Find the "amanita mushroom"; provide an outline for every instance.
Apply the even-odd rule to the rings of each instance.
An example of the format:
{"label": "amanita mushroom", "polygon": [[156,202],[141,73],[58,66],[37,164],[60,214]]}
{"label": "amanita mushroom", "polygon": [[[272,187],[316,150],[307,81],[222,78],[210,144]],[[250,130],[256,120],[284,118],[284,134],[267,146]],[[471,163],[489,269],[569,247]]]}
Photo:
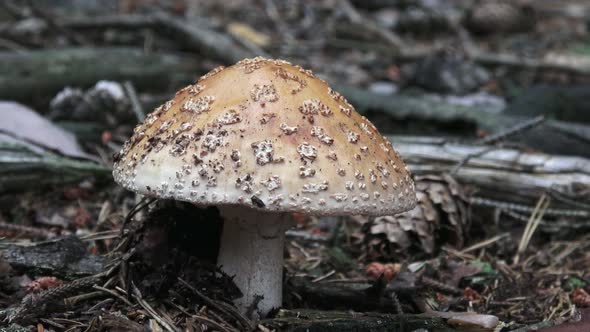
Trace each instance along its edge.
{"label": "amanita mushroom", "polygon": [[288,225],[290,212],[301,212],[313,215],[388,215],[408,210],[416,204],[414,185],[407,168],[392,146],[367,119],[357,113],[347,100],[310,71],[284,61],[255,58],[243,60],[228,68],[218,67],[200,78],[197,83],[179,90],[175,97],[158,108],[138,127],[116,158],[113,172],[115,180],[125,188],[148,196],[191,202],[198,205],[217,206],[225,220],[218,261],[224,271],[235,276],[234,281],[244,295],[236,304],[245,313],[254,303],[260,316],[281,305],[284,231]]}

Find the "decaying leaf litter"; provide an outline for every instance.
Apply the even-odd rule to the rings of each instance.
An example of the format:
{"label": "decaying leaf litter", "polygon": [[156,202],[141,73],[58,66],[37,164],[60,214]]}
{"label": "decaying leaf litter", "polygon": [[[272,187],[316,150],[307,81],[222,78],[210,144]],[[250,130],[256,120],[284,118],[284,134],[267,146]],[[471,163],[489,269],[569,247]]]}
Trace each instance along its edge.
{"label": "decaying leaf litter", "polygon": [[[43,330],[299,330],[395,329],[413,331],[430,324],[431,330],[450,331],[460,325],[487,330],[522,331],[564,323],[583,330],[588,303],[585,248],[588,213],[588,129],[583,111],[588,59],[585,50],[587,21],[576,13],[588,10],[583,1],[565,1],[560,9],[545,1],[528,4],[472,2],[324,1],[313,3],[301,1],[231,1],[222,7],[211,1],[147,3],[131,1],[100,9],[91,5],[2,4],[2,81],[0,91],[3,99],[20,101],[76,137],[84,149],[83,155],[68,154],[37,134],[2,128],[0,188],[2,247],[1,299],[5,329],[18,330],[18,325]],[[296,226],[287,232],[284,309],[267,320],[253,321],[230,304],[240,294],[229,277],[215,267],[221,218],[215,209],[200,210],[190,205],[141,199],[112,184],[109,173],[113,157],[139,120],[176,91],[218,65],[227,65],[254,55],[282,58],[309,68],[329,82],[384,133],[397,135],[391,139],[415,175],[419,207],[400,215],[377,218],[355,216],[319,218],[296,214]],[[348,314],[349,309],[367,314]]]}

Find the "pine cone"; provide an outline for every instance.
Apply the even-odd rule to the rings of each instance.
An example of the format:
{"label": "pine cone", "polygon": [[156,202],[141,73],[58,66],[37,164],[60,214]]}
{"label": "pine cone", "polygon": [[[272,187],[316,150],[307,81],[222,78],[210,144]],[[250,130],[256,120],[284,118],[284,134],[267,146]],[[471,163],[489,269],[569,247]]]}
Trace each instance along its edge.
{"label": "pine cone", "polygon": [[430,255],[435,253],[437,247],[444,243],[449,243],[458,248],[463,247],[467,226],[466,200],[460,185],[449,175],[430,175],[426,176],[416,176],[416,192],[418,200],[417,206],[412,210],[393,216],[378,217],[370,221],[363,227],[365,235],[365,248],[369,253],[369,257],[380,256],[386,258],[390,256],[416,251],[425,253]]}

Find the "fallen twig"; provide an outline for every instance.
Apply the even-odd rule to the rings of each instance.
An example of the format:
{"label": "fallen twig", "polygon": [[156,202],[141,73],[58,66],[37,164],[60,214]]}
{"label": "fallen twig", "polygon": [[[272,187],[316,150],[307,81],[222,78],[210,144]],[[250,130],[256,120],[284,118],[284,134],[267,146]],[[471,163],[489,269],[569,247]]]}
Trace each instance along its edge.
{"label": "fallen twig", "polygon": [[213,300],[206,296],[188,283],[179,277],[178,280],[180,282],[189,289],[201,299],[204,303],[210,307],[218,310],[228,316],[236,319],[241,324],[243,328],[250,330],[254,329],[253,323],[241,314],[237,309],[226,304],[222,302]]}
{"label": "fallen twig", "polygon": [[479,140],[475,141],[475,144],[493,144],[505,140],[511,136],[521,133],[525,131],[533,128],[541,124],[545,121],[545,116],[539,116],[534,118],[524,121],[512,127],[502,131],[496,134],[490,135]]}
{"label": "fallen twig", "polygon": [[363,29],[370,33],[376,35],[390,47],[394,52],[398,52],[404,48],[404,44],[401,38],[391,31],[383,28],[376,24],[371,20],[363,18],[360,13],[356,10],[349,0],[339,0],[340,8],[343,10],[350,22],[354,24],[356,29]]}
{"label": "fallen twig", "polygon": [[[509,202],[494,200],[475,196],[470,198],[470,203],[474,205],[483,206],[493,207],[508,211],[517,211],[523,213],[532,213],[535,209],[535,207],[526,205]],[[570,209],[559,209],[549,208],[545,210],[544,215],[552,216],[565,217],[570,217],[585,218],[590,217],[590,211],[586,210]]]}
{"label": "fallen twig", "polygon": [[138,288],[132,283],[133,297],[142,308],[155,320],[164,328],[169,332],[178,332],[179,330],[175,327],[173,323],[169,323],[156,312],[156,310],[151,307],[143,298]]}
{"label": "fallen twig", "polygon": [[56,234],[42,228],[25,226],[24,225],[8,223],[3,220],[0,215],[0,230],[8,231],[13,232],[19,234],[25,234],[34,238],[41,239],[47,239],[52,238],[56,236]]}
{"label": "fallen twig", "polygon": [[434,289],[440,291],[450,293],[448,294],[458,295],[462,294],[462,293],[461,289],[452,286],[433,279],[429,277],[423,276],[421,276],[419,280],[423,285]]}

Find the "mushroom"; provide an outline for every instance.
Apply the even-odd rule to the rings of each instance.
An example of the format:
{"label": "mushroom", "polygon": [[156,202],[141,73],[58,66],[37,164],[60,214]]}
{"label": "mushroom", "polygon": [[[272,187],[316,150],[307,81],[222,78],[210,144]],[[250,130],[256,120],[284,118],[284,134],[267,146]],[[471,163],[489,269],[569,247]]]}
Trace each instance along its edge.
{"label": "mushroom", "polygon": [[291,211],[314,215],[389,215],[413,208],[416,200],[413,181],[407,168],[388,140],[381,135],[372,123],[356,112],[346,99],[310,71],[281,60],[245,59],[228,68],[220,67],[201,77],[196,84],[190,85],[177,92],[175,97],[159,107],[134,129],[134,134],[115,157],[113,174],[116,181],[129,190],[149,196],[191,202],[197,205],[217,206],[225,219],[218,262],[224,271],[231,275],[244,295],[235,304],[244,312],[253,307],[261,317],[282,304],[282,271],[284,232],[288,226]]}

